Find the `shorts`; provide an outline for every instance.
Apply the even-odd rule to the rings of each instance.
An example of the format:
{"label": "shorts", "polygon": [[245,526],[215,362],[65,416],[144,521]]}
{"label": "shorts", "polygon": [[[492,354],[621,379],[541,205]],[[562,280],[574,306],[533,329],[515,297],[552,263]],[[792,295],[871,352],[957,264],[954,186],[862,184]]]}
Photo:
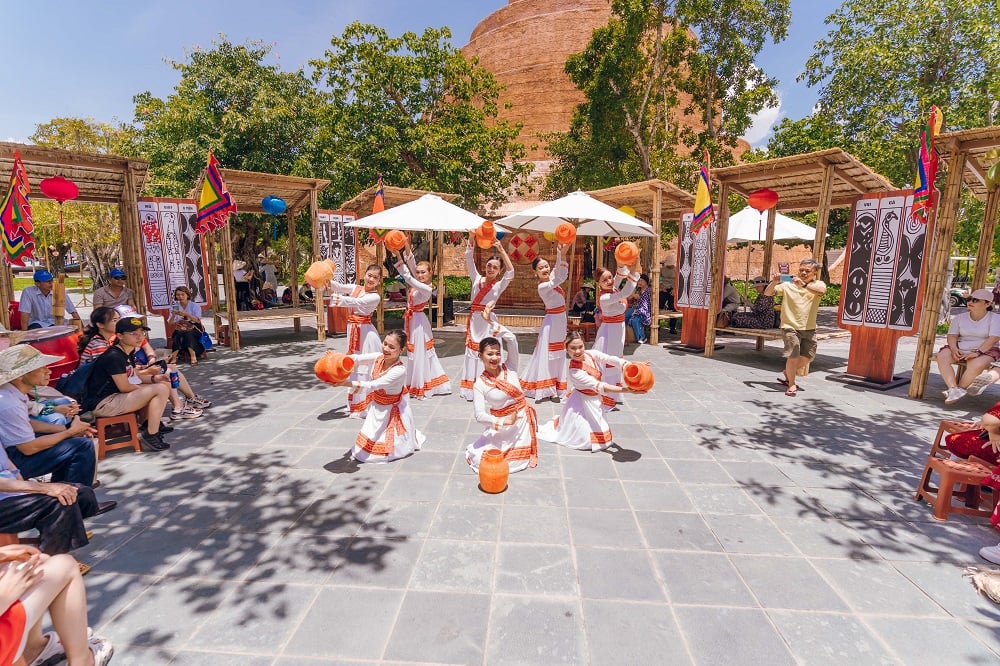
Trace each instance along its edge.
{"label": "shorts", "polygon": [[811,361],[815,358],[817,351],[817,344],[815,338],[816,329],[802,330],[798,330],[782,328],[784,345],[783,358],[795,358],[804,357]]}
{"label": "shorts", "polygon": [[93,415],[99,417],[107,417],[118,416],[133,411],[126,406],[127,394],[118,392],[111,395],[103,399],[92,411]]}
{"label": "shorts", "polygon": [[[1000,347],[993,347],[986,352],[981,355],[991,357],[993,363],[1000,361]],[[938,353],[949,349],[949,345],[944,345],[939,349]]]}

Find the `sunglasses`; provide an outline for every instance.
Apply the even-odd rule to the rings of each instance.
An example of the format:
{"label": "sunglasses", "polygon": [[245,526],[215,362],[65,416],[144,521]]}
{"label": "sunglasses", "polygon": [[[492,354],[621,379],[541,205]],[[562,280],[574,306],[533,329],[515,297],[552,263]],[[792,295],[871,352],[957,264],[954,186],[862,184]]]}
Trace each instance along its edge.
{"label": "sunglasses", "polygon": [[974,303],[978,302],[985,303],[990,303],[993,301],[991,300],[982,299],[974,298],[970,298],[967,302]]}

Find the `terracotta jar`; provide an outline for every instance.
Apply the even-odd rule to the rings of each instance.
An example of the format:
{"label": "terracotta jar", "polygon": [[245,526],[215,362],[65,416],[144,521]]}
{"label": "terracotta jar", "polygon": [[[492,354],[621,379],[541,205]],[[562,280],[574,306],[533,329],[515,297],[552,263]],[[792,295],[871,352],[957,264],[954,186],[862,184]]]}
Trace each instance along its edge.
{"label": "terracotta jar", "polygon": [[624,265],[631,266],[639,259],[639,249],[635,243],[630,241],[623,241],[616,246],[615,251],[615,256],[618,262]]}
{"label": "terracotta jar", "polygon": [[480,487],[484,492],[494,494],[502,492],[506,489],[509,475],[509,467],[500,450],[496,449],[488,449],[482,454],[479,466]]}
{"label": "terracotta jar", "polygon": [[342,382],[348,378],[353,370],[355,364],[353,358],[344,354],[330,350],[324,353],[316,363],[314,367],[314,371],[317,377],[322,381],[335,384]]}
{"label": "terracotta jar", "polygon": [[393,251],[401,251],[405,246],[406,240],[406,236],[403,231],[394,229],[389,231],[385,236],[384,241],[387,248]]}
{"label": "terracotta jar", "polygon": [[561,244],[568,244],[573,242],[576,237],[576,227],[568,222],[558,224],[554,233],[556,240]]}
{"label": "terracotta jar", "polygon": [[332,260],[327,259],[322,261],[313,262],[306,271],[304,275],[304,280],[315,289],[319,290],[326,286],[333,278],[336,266]]}
{"label": "terracotta jar", "polygon": [[631,363],[625,366],[623,373],[623,378],[626,386],[634,391],[643,392],[649,391],[654,386],[654,377],[651,368],[647,365],[639,363]]}

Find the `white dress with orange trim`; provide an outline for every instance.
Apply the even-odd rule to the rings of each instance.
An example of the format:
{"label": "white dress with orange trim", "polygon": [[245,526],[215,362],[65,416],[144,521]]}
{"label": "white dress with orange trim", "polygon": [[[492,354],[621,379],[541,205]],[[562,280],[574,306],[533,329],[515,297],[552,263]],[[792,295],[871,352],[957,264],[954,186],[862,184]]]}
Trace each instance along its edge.
{"label": "white dress with orange trim", "polygon": [[567,386],[567,367],[565,351],[565,340],[567,328],[567,321],[565,293],[559,286],[568,278],[568,264],[557,249],[555,265],[548,281],[538,283],[538,293],[546,308],[546,315],[543,320],[536,345],[530,360],[521,375],[521,385],[527,397],[538,399],[565,395]]}
{"label": "white dress with orange trim", "polygon": [[470,310],[466,328],[466,346],[460,390],[461,397],[470,401],[474,399],[474,384],[484,368],[479,356],[479,342],[485,337],[492,336],[502,340],[507,352],[505,360],[508,366],[516,370],[518,358],[517,353],[516,339],[513,339],[513,359],[510,341],[514,335],[501,325],[494,314],[489,321],[484,320],[481,315],[487,304],[496,302],[514,278],[514,271],[506,271],[499,281],[488,281],[478,272],[474,259],[474,248],[468,247],[466,251],[466,263],[472,286]]}
{"label": "white dress with orange trim", "polygon": [[[366,355],[372,353],[381,354],[382,343],[371,320],[372,314],[377,310],[381,297],[378,292],[367,292],[361,285],[343,284],[331,281],[329,285],[333,293],[330,300],[330,307],[345,307],[349,308],[348,323],[348,354]],[[362,389],[348,394],[349,415],[356,418],[363,418],[368,408],[367,389]],[[347,381],[365,381],[371,378],[371,362],[358,362]]]}
{"label": "white dress with orange trim", "polygon": [[408,456],[422,448],[426,438],[416,428],[406,389],[406,369],[401,360],[386,368],[383,353],[353,355],[354,360],[372,365],[372,379],[361,382],[369,397],[370,405],[364,423],[356,439],[352,452],[353,457],[360,462],[388,462]]}
{"label": "white dress with orange trim", "polygon": [[[537,465],[537,417],[534,409],[526,400],[515,372],[503,366],[499,375],[496,379],[484,372],[476,381],[474,387],[474,403],[476,420],[486,426],[481,436],[466,448],[467,462],[477,473],[483,452],[492,448],[501,451],[512,473]],[[510,425],[503,425],[503,421],[511,414],[517,414],[516,421]]]}
{"label": "white dress with orange trim", "polygon": [[[627,269],[619,269],[615,281],[615,292],[603,291],[599,298],[602,321],[591,349],[612,356],[620,356],[624,353],[625,335],[625,313],[627,309],[627,299],[634,292],[640,275],[636,273],[629,273]],[[604,382],[620,386],[622,380],[621,369],[609,365],[603,372]],[[602,403],[605,409],[611,409],[618,403],[623,402],[620,394],[602,395]]]}
{"label": "white dress with orange trim", "polygon": [[612,433],[605,418],[601,400],[606,384],[602,379],[606,367],[615,367],[620,373],[626,363],[624,359],[594,351],[585,352],[582,361],[569,361],[569,382],[571,390],[560,415],[551,421],[539,427],[538,438],[577,450],[598,451],[608,447],[612,442]]}
{"label": "white dress with orange trim", "polygon": [[413,255],[408,253],[405,262],[397,262],[396,267],[408,286],[407,307],[404,317],[406,334],[408,338],[407,349],[409,358],[407,372],[407,387],[411,398],[422,399],[429,396],[450,394],[452,390],[450,382],[442,367],[435,350],[435,343],[430,322],[424,311],[432,294],[432,287],[414,278],[415,266]]}

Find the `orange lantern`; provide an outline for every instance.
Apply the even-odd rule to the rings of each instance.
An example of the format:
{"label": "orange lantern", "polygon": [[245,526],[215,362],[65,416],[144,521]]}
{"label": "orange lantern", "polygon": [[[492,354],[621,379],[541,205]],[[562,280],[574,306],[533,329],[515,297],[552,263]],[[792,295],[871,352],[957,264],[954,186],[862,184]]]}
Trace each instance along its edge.
{"label": "orange lantern", "polygon": [[638,247],[634,242],[628,241],[623,241],[616,246],[615,251],[616,260],[620,263],[627,266],[631,266],[638,260],[640,252]]}
{"label": "orange lantern", "polygon": [[393,251],[400,251],[405,247],[406,241],[406,236],[404,232],[400,230],[391,230],[385,235],[384,242],[387,248]]}
{"label": "orange lantern", "polygon": [[576,230],[575,226],[567,222],[563,222],[556,227],[555,234],[556,240],[561,244],[567,245],[573,242],[576,237]]}
{"label": "orange lantern", "polygon": [[316,363],[314,367],[314,371],[317,377],[322,381],[329,383],[337,384],[346,380],[350,375],[354,368],[355,363],[353,358],[347,355],[336,352],[331,350],[324,353]]}
{"label": "orange lantern", "polygon": [[306,271],[304,275],[304,280],[315,289],[321,289],[333,279],[336,267],[334,262],[330,259],[321,261],[313,262]]}
{"label": "orange lantern", "polygon": [[753,208],[761,213],[769,209],[777,204],[779,197],[777,193],[772,190],[765,188],[761,188],[751,193],[748,198],[748,204]]}
{"label": "orange lantern", "polygon": [[639,392],[647,392],[654,386],[654,376],[649,366],[641,363],[630,363],[624,367],[623,378],[625,383],[631,390]]}

